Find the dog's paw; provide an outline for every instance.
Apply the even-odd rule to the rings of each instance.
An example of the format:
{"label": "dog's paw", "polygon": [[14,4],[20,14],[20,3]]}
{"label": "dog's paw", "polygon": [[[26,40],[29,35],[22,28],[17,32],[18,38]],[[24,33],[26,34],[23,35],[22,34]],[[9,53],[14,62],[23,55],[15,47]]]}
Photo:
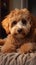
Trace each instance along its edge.
{"label": "dog's paw", "polygon": [[34,48],[33,47],[32,43],[26,43],[22,45],[17,51],[17,52],[22,53],[28,53],[32,52]]}

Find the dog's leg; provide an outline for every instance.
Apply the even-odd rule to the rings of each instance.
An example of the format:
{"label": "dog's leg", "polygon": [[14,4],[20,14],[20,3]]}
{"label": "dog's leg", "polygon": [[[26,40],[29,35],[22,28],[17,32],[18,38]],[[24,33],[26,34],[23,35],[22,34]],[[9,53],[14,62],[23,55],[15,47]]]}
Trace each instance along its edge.
{"label": "dog's leg", "polygon": [[17,51],[17,52],[22,53],[32,52],[34,48],[34,45],[31,43],[26,43],[22,45]]}
{"label": "dog's leg", "polygon": [[11,35],[8,35],[7,39],[6,40],[4,45],[2,46],[1,51],[2,52],[4,53],[13,52],[15,51],[15,46],[12,41],[13,41],[13,39]]}

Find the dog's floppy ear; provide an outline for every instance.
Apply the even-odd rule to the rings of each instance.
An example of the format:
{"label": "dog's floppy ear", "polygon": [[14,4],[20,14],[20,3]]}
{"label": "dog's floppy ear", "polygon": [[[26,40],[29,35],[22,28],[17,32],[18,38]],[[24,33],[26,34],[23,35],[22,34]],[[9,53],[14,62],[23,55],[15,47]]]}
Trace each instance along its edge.
{"label": "dog's floppy ear", "polygon": [[36,17],[31,14],[32,24],[33,22],[33,27],[35,27],[36,29]]}
{"label": "dog's floppy ear", "polygon": [[9,32],[9,22],[11,22],[12,17],[13,17],[18,13],[19,9],[14,9],[14,10],[10,12],[2,22],[3,23],[1,23],[7,34],[9,34],[10,30]]}
{"label": "dog's floppy ear", "polygon": [[2,22],[2,25],[8,35],[9,32],[9,27],[8,22],[9,24],[9,18],[5,18]]}
{"label": "dog's floppy ear", "polygon": [[8,15],[7,15],[5,19],[1,22],[2,26],[5,30],[8,35],[9,31],[9,25],[11,13]]}
{"label": "dog's floppy ear", "polygon": [[35,38],[35,42],[36,40],[36,17],[32,15],[31,14],[32,23],[32,27],[33,33],[32,33]]}

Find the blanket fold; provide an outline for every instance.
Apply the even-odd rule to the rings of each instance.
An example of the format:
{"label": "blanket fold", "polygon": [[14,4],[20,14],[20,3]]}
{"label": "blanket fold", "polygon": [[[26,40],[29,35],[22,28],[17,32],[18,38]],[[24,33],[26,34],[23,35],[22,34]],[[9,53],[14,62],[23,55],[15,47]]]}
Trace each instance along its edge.
{"label": "blanket fold", "polygon": [[22,53],[24,54],[16,53],[4,53],[6,54],[0,53],[0,65],[36,65],[36,52],[34,53],[28,53],[26,54]]}

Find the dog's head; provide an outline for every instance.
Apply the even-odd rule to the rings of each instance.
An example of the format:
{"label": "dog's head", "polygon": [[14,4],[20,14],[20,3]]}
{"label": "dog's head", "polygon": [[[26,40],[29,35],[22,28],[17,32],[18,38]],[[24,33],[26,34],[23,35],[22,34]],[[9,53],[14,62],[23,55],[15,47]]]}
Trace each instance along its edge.
{"label": "dog's head", "polygon": [[20,11],[19,9],[15,16],[12,17],[10,22],[9,23],[9,30],[12,35],[17,38],[24,38],[29,32],[31,28],[32,24],[31,25],[32,20],[31,22],[31,17],[30,12],[26,9],[21,9]]}

